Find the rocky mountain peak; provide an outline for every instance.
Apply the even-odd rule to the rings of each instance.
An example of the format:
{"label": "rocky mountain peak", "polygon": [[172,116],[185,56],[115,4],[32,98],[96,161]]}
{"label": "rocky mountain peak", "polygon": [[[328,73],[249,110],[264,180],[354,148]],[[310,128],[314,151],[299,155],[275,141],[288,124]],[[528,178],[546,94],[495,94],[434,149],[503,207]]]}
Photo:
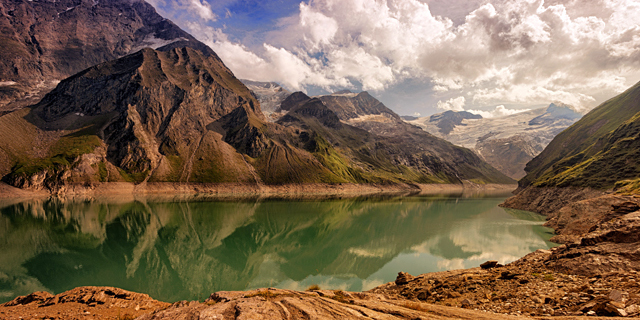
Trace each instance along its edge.
{"label": "rocky mountain peak", "polygon": [[463,119],[482,119],[482,116],[465,111],[453,111],[449,110],[441,113],[430,116],[429,121],[436,124],[442,134],[446,135],[450,133],[456,126],[463,125]]}
{"label": "rocky mountain peak", "polygon": [[546,108],[545,113],[529,121],[529,125],[542,125],[546,123],[551,123],[560,120],[564,120],[575,121],[581,118],[582,114],[576,111],[573,107],[560,102],[555,102],[557,103],[552,103]]}
{"label": "rocky mountain peak", "polygon": [[298,91],[296,92],[295,92],[290,95],[281,103],[280,110],[285,111],[289,111],[296,107],[297,106],[303,104],[312,98],[309,97],[309,96],[302,92]]}
{"label": "rocky mountain peak", "polygon": [[94,65],[118,58],[147,47],[156,49],[163,47],[168,50],[178,47],[191,46],[206,54],[214,55],[213,51],[170,21],[161,17],[151,5],[141,0],[112,0],[106,1],[74,0],[42,1],[17,0],[0,2],[0,40],[3,44],[3,48],[0,52],[0,80],[3,84],[0,93],[0,109],[16,109],[22,105],[9,105],[10,102],[34,93],[40,97],[49,90],[59,81]]}

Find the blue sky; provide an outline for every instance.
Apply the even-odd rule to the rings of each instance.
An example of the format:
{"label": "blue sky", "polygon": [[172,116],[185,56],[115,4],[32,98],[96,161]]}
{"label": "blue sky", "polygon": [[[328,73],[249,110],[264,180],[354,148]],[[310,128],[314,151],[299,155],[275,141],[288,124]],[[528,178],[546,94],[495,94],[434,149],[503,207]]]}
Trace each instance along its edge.
{"label": "blue sky", "polygon": [[585,112],[640,80],[640,1],[634,0],[297,0],[254,1],[250,0],[148,0],[159,12],[214,49],[237,77],[260,81],[275,81],[293,91],[300,90],[312,94],[322,94],[344,89],[368,91],[399,114],[424,116],[447,110],[466,110],[488,116],[499,116],[560,101]]}

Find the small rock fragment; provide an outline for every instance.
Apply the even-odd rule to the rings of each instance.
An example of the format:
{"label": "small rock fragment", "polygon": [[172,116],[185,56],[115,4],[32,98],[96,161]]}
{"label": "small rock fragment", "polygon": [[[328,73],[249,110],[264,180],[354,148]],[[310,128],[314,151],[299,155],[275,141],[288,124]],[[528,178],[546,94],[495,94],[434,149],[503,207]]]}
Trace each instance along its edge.
{"label": "small rock fragment", "polygon": [[395,282],[396,285],[402,285],[406,284],[410,281],[415,278],[411,275],[405,272],[399,272]]}
{"label": "small rock fragment", "polygon": [[490,269],[496,267],[498,263],[499,262],[494,260],[490,260],[481,264],[480,267],[483,269]]}

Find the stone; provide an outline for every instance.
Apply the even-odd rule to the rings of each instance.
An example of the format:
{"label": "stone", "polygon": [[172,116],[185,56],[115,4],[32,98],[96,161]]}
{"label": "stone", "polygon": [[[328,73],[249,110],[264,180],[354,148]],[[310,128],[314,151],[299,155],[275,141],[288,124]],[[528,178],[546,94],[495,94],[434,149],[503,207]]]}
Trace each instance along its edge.
{"label": "stone", "polygon": [[629,305],[631,306],[627,306],[624,310],[628,315],[634,315],[640,312],[640,307],[639,307],[636,305]]}
{"label": "stone", "polygon": [[408,273],[404,272],[399,272],[397,277],[395,281],[395,284],[401,286],[399,285],[404,285],[408,283],[410,281],[415,278],[416,277],[414,277]]}
{"label": "stone", "polygon": [[471,301],[468,299],[463,299],[461,302],[461,306],[464,308],[470,308],[471,306]]}
{"label": "stone", "polygon": [[490,269],[496,267],[498,263],[499,262],[494,260],[490,260],[481,264],[480,267],[483,269]]}
{"label": "stone", "polygon": [[617,302],[624,303],[626,299],[625,300],[625,296],[628,296],[628,294],[619,290],[613,290],[609,293],[608,298],[609,300]]}

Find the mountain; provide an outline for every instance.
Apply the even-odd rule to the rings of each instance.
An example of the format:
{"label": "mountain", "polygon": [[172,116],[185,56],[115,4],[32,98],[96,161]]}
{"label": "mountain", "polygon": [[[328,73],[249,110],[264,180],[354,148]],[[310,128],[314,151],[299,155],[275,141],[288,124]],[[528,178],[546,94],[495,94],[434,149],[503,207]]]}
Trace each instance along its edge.
{"label": "mountain", "polygon": [[485,118],[466,112],[449,111],[407,122],[420,126],[426,131],[453,143],[457,145],[472,149],[486,161],[505,174],[515,179],[522,178],[526,174],[524,170],[526,164],[543,150],[556,135],[579,119],[581,115],[568,105],[551,103],[548,107],[523,112],[507,116],[492,118]]}
{"label": "mountain", "polygon": [[440,133],[444,135],[450,134],[456,126],[461,126],[464,119],[482,119],[482,115],[478,115],[465,111],[447,111],[442,113],[431,115],[428,122],[435,123],[438,128]]}
{"label": "mountain", "polygon": [[525,169],[527,174],[519,183],[522,188],[530,186],[547,187],[588,187],[596,189],[610,189],[618,184],[619,188],[625,186],[633,188],[637,186],[640,175],[640,114],[640,82],[621,94],[605,102],[591,111],[576,123],[556,136],[540,154],[527,164]]}
{"label": "mountain", "polygon": [[325,96],[309,97],[300,92],[296,92],[283,101],[278,112],[285,114],[276,122],[283,125],[303,128],[312,128],[316,133],[320,133],[327,141],[316,141],[305,148],[317,148],[327,144],[335,146],[335,150],[347,156],[354,165],[350,166],[342,166],[343,160],[333,159],[333,150],[327,150],[323,163],[339,166],[344,177],[352,177],[356,179],[372,179],[358,173],[354,176],[353,168],[369,168],[379,177],[394,177],[399,175],[404,179],[429,183],[437,182],[460,183],[465,180],[483,182],[508,183],[512,180],[500,173],[467,149],[455,146],[403,121],[397,114],[366,92],[357,93],[343,92]]}
{"label": "mountain", "polygon": [[260,129],[264,124],[264,116],[259,112],[258,103],[247,88],[233,76],[217,56],[205,54],[192,48],[179,48],[160,51],[146,48],[128,56],[92,67],[64,80],[38,104],[0,117],[2,134],[0,157],[10,164],[9,170],[4,166],[5,180],[15,186],[54,189],[66,183],[90,183],[104,181],[144,181],[241,182],[246,181],[255,182],[253,169],[245,163],[244,154],[255,156],[267,146],[266,139]]}
{"label": "mountain", "polygon": [[[462,183],[466,181],[508,183],[512,182],[466,149],[455,147],[403,122],[398,116],[368,94],[338,93],[329,104],[300,93],[291,94],[280,106],[290,108],[267,121],[256,97],[224,64],[212,50],[160,16],[144,1],[65,1],[47,2],[18,0],[3,4],[4,25],[11,48],[30,45],[40,46],[41,50],[25,50],[23,58],[3,60],[2,75],[13,75],[16,91],[5,91],[7,97],[30,91],[36,82],[53,81],[76,71],[35,104],[0,113],[0,175],[3,181],[19,188],[60,193],[92,189],[103,182],[129,182],[145,185],[152,182],[266,184],[329,183]],[[284,96],[287,92],[273,83],[261,87],[271,94]],[[378,117],[389,119],[390,123],[379,123]],[[26,39],[20,32],[30,32]]]}
{"label": "mountain", "polygon": [[240,81],[244,83],[256,96],[260,104],[262,112],[270,119],[269,115],[279,109],[281,104],[291,93],[291,92],[274,82],[260,82],[242,79]]}
{"label": "mountain", "polygon": [[0,111],[15,110],[27,104],[36,102],[61,80],[97,64],[118,58],[146,47],[157,48],[164,46],[172,46],[177,47],[192,46],[203,52],[213,53],[209,48],[168,20],[158,15],[152,6],[142,0],[111,0],[107,1],[79,0],[38,1],[26,0],[6,0],[0,2],[0,78]]}
{"label": "mountain", "polygon": [[9,184],[25,189],[64,192],[71,186],[82,185],[90,188],[101,182],[182,182],[205,183],[217,182],[254,184],[327,183],[461,183],[465,180],[480,182],[511,182],[467,150],[451,145],[408,125],[418,135],[381,137],[341,122],[337,115],[320,100],[308,98],[295,106],[277,123],[269,123],[260,111],[258,102],[248,89],[239,81],[215,54],[207,54],[195,49],[163,47],[158,50],[146,48],[125,57],[94,66],[64,80],[37,104],[0,117],[0,173]]}

